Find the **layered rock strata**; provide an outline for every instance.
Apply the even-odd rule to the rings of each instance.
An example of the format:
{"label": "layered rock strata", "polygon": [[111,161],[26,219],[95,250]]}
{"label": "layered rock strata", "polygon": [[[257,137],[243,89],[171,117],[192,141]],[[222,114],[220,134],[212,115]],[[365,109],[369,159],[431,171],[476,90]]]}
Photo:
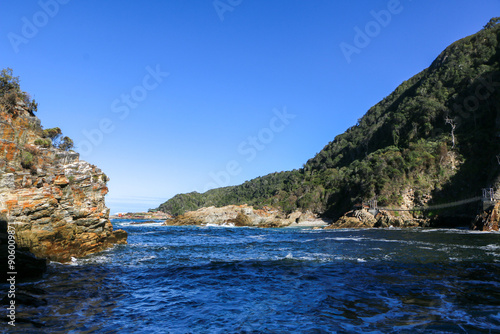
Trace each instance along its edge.
{"label": "layered rock strata", "polygon": [[423,227],[430,226],[430,221],[427,219],[417,219],[408,214],[395,214],[389,211],[383,210],[374,215],[364,208],[360,210],[355,210],[347,212],[347,213],[335,222],[327,227],[327,229],[356,228],[384,228],[393,227],[400,228]]}
{"label": "layered rock strata", "polygon": [[22,102],[18,102],[13,112],[0,105],[0,213],[8,224],[14,226],[16,231],[16,242],[18,247],[26,247],[36,256],[60,262],[70,261],[72,257],[80,257],[103,250],[117,243],[126,243],[127,233],[121,230],[114,231],[109,219],[109,210],[105,205],[105,196],[108,191],[107,185],[108,177],[97,167],[79,159],[79,154],[71,151],[65,151],[52,147],[46,148],[36,145],[37,140],[42,139],[42,129],[39,119],[32,114]]}

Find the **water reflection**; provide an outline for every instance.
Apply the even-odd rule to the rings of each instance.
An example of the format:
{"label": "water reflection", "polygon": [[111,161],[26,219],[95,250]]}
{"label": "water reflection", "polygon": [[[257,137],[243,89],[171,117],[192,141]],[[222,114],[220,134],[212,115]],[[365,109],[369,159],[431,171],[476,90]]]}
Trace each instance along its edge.
{"label": "water reflection", "polygon": [[116,278],[122,274],[117,267],[104,267],[99,265],[79,267],[52,263],[43,279],[38,281],[19,284],[18,289],[27,293],[39,300],[46,300],[46,305],[35,306],[25,305],[18,305],[16,317],[16,331],[28,333],[50,332],[51,333],[86,332],[101,331],[108,326],[113,333],[117,328],[112,329],[112,325],[106,322],[112,318],[113,311],[117,306],[117,302],[123,297],[122,291],[126,290],[121,282]]}

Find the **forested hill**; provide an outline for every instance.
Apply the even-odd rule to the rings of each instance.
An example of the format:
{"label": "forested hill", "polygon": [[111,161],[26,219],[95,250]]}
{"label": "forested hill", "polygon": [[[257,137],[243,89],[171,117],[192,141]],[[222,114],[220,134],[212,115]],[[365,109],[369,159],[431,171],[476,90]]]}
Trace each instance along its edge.
{"label": "forested hill", "polygon": [[197,193],[181,194],[160,205],[159,210],[176,214],[206,206],[220,206],[245,203],[256,206],[270,205],[290,212],[296,209],[309,210],[336,218],[351,208],[354,203],[376,198],[381,205],[401,205],[410,198],[415,205],[451,201],[479,195],[482,187],[500,185],[500,66],[499,62],[500,18],[492,20],[478,33],[455,42],[443,51],[429,67],[403,83],[392,93],[367,111],[357,124],[338,136],[299,170],[271,174],[248,181],[241,185],[210,190],[202,194]]}

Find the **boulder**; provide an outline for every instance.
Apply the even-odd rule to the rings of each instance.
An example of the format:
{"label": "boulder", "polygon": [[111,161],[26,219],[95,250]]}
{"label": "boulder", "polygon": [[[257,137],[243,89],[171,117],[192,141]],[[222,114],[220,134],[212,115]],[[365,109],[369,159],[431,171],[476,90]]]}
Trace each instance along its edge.
{"label": "boulder", "polygon": [[476,230],[485,231],[499,231],[500,209],[500,202],[496,202],[494,206],[489,209],[484,211],[477,216],[474,221],[472,225],[472,229]]}

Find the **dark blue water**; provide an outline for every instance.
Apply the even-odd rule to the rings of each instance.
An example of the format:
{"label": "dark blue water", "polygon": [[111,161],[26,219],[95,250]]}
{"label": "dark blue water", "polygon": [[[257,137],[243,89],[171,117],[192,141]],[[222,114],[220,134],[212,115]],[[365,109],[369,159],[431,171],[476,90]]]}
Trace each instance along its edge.
{"label": "dark blue water", "polygon": [[17,316],[44,326],[36,328],[30,323],[19,323],[15,330],[25,333],[318,333],[416,333],[491,333],[500,332],[500,234],[450,230],[334,230],[197,227],[166,227],[151,225],[131,225],[127,222],[114,222],[115,226],[129,231],[129,244],[77,261],[72,265],[51,264],[49,273],[35,285],[44,290],[39,297],[47,299],[47,306],[19,308]]}

